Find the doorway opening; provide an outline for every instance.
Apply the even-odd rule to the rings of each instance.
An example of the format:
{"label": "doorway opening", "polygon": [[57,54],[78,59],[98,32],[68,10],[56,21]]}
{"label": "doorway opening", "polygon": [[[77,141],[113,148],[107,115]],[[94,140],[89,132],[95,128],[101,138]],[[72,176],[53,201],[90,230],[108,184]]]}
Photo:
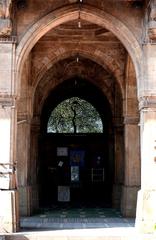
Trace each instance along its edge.
{"label": "doorway opening", "polygon": [[112,207],[112,193],[114,173],[114,153],[113,149],[114,145],[111,108],[106,98],[97,87],[84,79],[80,79],[75,77],[75,78],[68,80],[61,84],[53,90],[47,99],[43,108],[41,119],[41,131],[39,143],[39,191],[40,207],[50,208],[55,205],[84,206],[95,206],[99,205],[103,207]]}

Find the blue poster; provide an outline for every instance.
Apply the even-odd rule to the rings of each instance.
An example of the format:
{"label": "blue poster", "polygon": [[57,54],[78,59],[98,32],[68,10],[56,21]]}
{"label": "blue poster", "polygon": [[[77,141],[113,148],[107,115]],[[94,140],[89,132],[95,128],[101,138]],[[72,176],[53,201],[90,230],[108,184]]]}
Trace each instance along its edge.
{"label": "blue poster", "polygon": [[73,166],[79,166],[83,167],[84,166],[84,162],[85,152],[84,150],[70,150],[70,165]]}

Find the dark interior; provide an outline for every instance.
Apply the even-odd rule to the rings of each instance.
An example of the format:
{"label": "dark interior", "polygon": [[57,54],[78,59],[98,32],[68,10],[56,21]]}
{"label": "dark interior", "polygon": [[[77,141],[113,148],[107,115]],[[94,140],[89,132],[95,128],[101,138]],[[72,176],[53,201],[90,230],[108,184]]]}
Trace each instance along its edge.
{"label": "dark interior", "polygon": [[[39,176],[38,174],[39,181],[40,207],[51,207],[55,204],[66,204],[72,206],[82,206],[80,205],[91,206],[98,205],[106,207],[111,207],[112,201],[112,190],[114,171],[114,160],[112,118],[110,107],[106,98],[96,86],[83,79],[78,78],[74,78],[59,85],[48,97],[44,105],[41,117],[41,129],[39,141]],[[86,100],[92,104],[96,108],[100,115],[103,123],[103,133],[73,134],[65,134],[47,133],[47,123],[52,110],[62,101],[73,96],[77,96]]]}

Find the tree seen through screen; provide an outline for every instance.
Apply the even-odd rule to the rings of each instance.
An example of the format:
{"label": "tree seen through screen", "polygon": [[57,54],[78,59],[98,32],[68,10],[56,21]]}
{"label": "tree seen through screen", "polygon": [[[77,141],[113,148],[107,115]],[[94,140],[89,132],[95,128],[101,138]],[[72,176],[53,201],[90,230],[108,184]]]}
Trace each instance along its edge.
{"label": "tree seen through screen", "polygon": [[62,102],[56,106],[56,107],[52,112],[48,121],[47,128],[47,132],[50,133],[74,133],[72,134],[81,133],[102,133],[103,131],[103,126],[101,118],[99,114],[95,108],[90,103],[85,100],[81,99],[77,97],[73,97],[68,99],[67,99]]}

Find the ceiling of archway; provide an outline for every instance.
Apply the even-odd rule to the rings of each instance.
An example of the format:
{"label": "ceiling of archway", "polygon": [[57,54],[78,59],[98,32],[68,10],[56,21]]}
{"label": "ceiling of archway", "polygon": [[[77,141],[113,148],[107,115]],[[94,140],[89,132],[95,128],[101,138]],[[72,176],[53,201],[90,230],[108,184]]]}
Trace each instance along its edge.
{"label": "ceiling of archway", "polygon": [[[32,85],[37,86],[38,82],[42,79],[48,70],[58,61],[72,57],[83,56],[87,59],[91,59],[100,65],[110,74],[117,80],[122,90],[124,83],[124,72],[126,61],[127,56],[127,52],[124,47],[118,39],[109,31],[94,24],[81,20],[81,28],[78,27],[78,20],[74,20],[58,26],[50,31],[41,38],[35,46],[32,51],[32,64],[33,68],[32,75]],[[87,72],[88,65],[84,64]],[[60,71],[62,71],[61,68],[60,66]]]}
{"label": "ceiling of archway", "polygon": [[58,40],[58,37],[60,41],[63,40],[72,39],[72,41],[76,40],[87,41],[110,41],[115,43],[119,43],[120,41],[108,30],[104,28],[102,28],[96,24],[93,24],[83,20],[78,20],[71,21],[61,25],[48,32],[44,37],[42,37],[41,41],[50,40]]}
{"label": "ceiling of archway", "polygon": [[[79,85],[79,79],[85,79],[90,82],[103,92],[104,95],[107,99],[113,111],[114,108],[114,104],[116,101],[116,106],[120,115],[121,115],[122,111],[121,104],[122,99],[121,90],[118,84],[115,80],[114,77],[101,66],[95,62],[89,59],[87,59],[81,56],[71,56],[66,59],[57,62],[48,70],[39,83],[36,90],[34,109],[34,112],[38,115],[41,111],[44,103],[47,97],[51,94],[52,90],[55,90],[57,86],[61,85],[64,82],[69,79],[76,79],[76,83],[75,87]],[[89,93],[90,89],[85,90],[87,96]],[[66,94],[62,91],[63,96]],[[95,95],[92,97],[96,99]],[[66,89],[63,90],[66,91]],[[65,96],[68,97],[70,96]]]}
{"label": "ceiling of archway", "polygon": [[59,84],[67,79],[73,78],[74,76],[89,80],[102,90],[103,94],[105,95],[113,110],[114,106],[114,100],[116,97],[116,93],[114,93],[114,85],[117,89],[120,102],[123,94],[125,68],[127,56],[127,52],[124,47],[114,34],[113,35],[110,31],[100,27],[96,24],[81,20],[81,27],[78,26],[79,19],[67,22],[51,30],[40,39],[33,49],[31,54],[33,71],[32,72],[31,84],[36,88],[35,101],[36,113],[39,114],[44,103],[44,102],[52,90]]}

